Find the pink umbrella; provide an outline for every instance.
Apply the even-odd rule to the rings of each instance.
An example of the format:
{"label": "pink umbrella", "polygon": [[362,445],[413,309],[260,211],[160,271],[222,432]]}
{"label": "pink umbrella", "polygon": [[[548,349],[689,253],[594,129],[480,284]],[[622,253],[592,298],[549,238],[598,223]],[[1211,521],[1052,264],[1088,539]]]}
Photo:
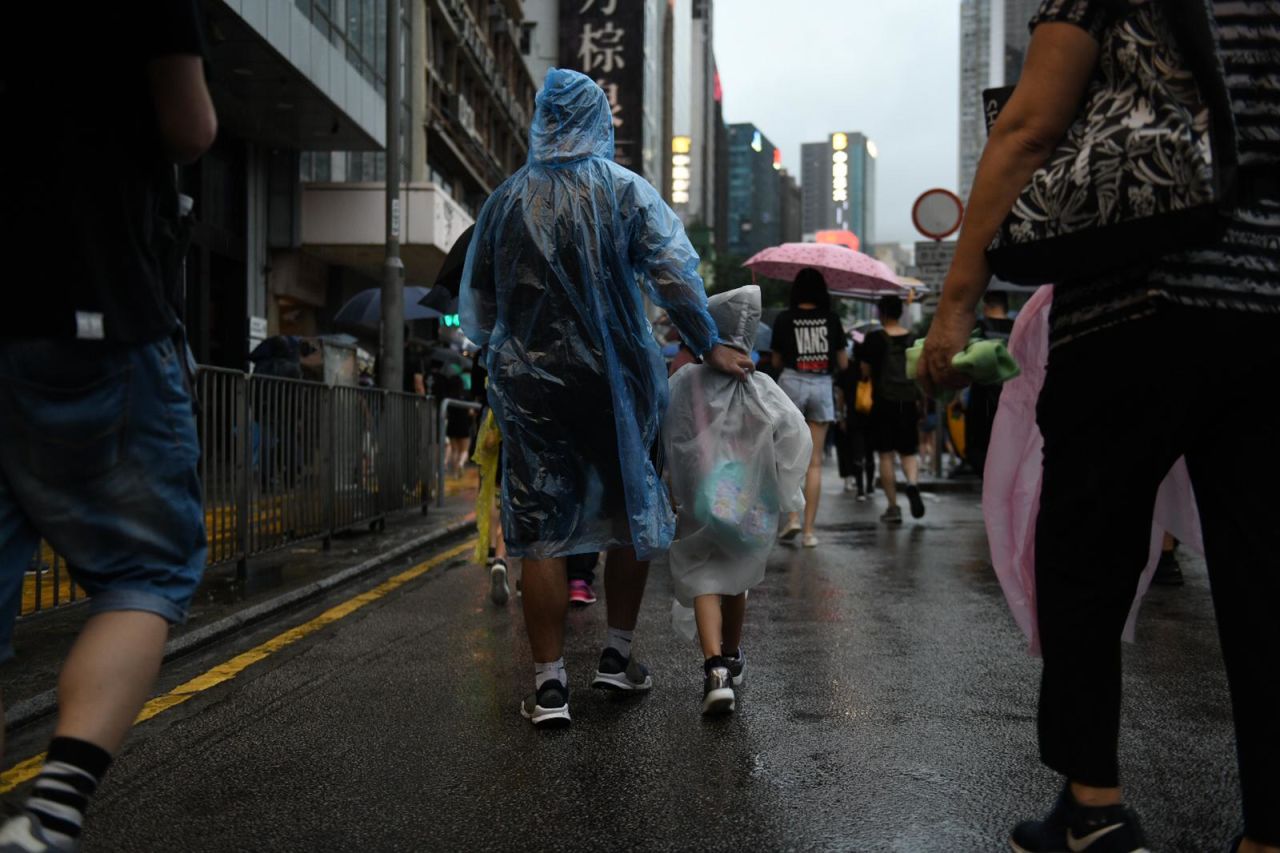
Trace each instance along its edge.
{"label": "pink umbrella", "polygon": [[822,273],[832,294],[849,293],[884,292],[903,293],[904,289],[891,269],[873,257],[840,245],[815,243],[787,243],[760,251],[743,265],[755,273],[780,280],[791,281],[802,269],[813,268]]}

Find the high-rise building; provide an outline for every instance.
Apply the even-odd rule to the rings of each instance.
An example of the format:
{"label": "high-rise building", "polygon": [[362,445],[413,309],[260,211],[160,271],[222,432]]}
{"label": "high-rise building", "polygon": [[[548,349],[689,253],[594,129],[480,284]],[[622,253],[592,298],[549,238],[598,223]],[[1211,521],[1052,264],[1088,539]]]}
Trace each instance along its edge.
{"label": "high-rise building", "polygon": [[560,39],[559,30],[560,0],[522,0],[523,14],[519,39],[520,51],[536,87],[540,88],[548,71],[558,65]]}
{"label": "high-rise building", "polygon": [[875,241],[875,168],[878,152],[875,143],[859,132],[833,132],[825,142],[802,144],[801,183],[803,198],[802,224],[804,239],[812,240],[817,232],[829,230],[849,231],[855,234],[862,245],[869,245]]}
{"label": "high-rise building", "polygon": [[1030,38],[1028,24],[1039,6],[1039,0],[962,0],[961,7],[959,183],[959,194],[966,200],[987,138],[986,122],[982,107],[982,92],[987,89],[1016,84],[1020,76]]}
{"label": "high-rise building", "polygon": [[713,17],[712,0],[676,0],[673,7],[677,15],[673,43],[673,124],[674,134],[672,146],[673,180],[670,202],[686,225],[699,225],[713,230],[717,227],[715,199],[716,143],[717,105],[721,96],[713,46]]}
{"label": "high-rise building", "polygon": [[780,163],[780,152],[754,124],[731,124],[728,129],[728,191],[727,248],[729,253],[744,259],[765,248],[782,242],[780,183],[775,165]]}
{"label": "high-rise building", "polygon": [[784,168],[779,170],[778,175],[780,186],[780,215],[781,229],[780,242],[801,242],[803,234],[803,193],[795,177]]}
{"label": "high-rise building", "polygon": [[1029,23],[1041,4],[1039,0],[1003,0],[1004,22],[1003,39],[1004,85],[1015,85],[1020,78],[1030,39]]}

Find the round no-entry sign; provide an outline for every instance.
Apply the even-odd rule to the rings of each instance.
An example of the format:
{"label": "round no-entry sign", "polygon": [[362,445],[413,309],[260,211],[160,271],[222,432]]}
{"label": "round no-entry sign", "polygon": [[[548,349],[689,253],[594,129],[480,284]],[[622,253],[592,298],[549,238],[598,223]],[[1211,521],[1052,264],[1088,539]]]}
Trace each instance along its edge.
{"label": "round no-entry sign", "polygon": [[912,216],[914,225],[921,234],[931,239],[942,240],[954,233],[960,228],[964,211],[963,202],[956,194],[948,190],[937,188],[922,193],[913,205]]}

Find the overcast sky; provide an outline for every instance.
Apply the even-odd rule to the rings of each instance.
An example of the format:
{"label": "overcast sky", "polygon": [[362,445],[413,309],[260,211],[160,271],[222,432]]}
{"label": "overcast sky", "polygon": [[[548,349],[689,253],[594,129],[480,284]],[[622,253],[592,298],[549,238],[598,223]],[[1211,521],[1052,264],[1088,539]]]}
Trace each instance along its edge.
{"label": "overcast sky", "polygon": [[783,164],[798,178],[800,144],[823,140],[833,131],[863,131],[877,144],[880,154],[877,166],[876,241],[912,243],[920,238],[911,223],[911,205],[920,192],[937,186],[956,190],[958,150],[959,0],[715,0],[715,50],[723,85],[726,122],[752,122],[783,151]]}

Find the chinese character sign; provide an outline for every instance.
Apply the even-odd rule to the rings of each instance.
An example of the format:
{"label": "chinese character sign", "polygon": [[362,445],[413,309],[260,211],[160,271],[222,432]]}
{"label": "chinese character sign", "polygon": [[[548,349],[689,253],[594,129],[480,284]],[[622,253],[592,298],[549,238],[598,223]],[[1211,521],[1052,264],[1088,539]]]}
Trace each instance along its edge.
{"label": "chinese character sign", "polygon": [[560,59],[562,67],[578,70],[594,79],[607,95],[612,112],[615,131],[615,162],[634,170],[641,169],[644,67],[645,3],[640,0],[564,0],[561,4],[560,43]]}

